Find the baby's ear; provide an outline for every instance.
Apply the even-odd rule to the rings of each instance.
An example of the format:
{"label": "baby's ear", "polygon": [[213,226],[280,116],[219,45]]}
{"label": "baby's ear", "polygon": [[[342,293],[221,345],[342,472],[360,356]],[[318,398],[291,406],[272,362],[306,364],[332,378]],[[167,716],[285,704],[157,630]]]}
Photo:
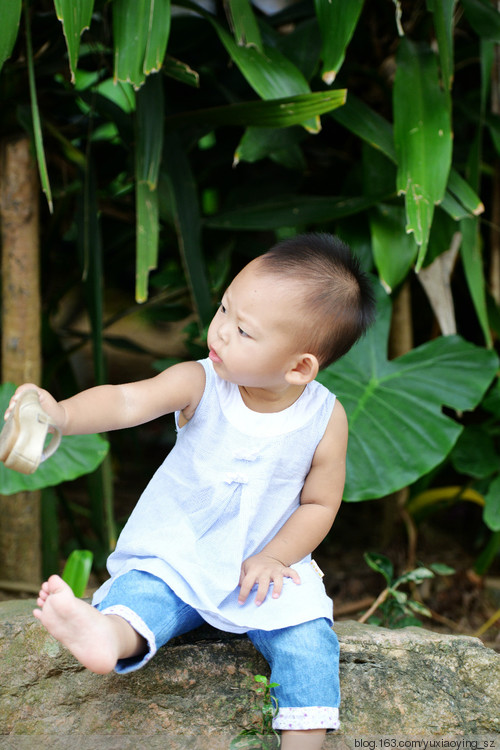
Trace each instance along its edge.
{"label": "baby's ear", "polygon": [[286,378],[289,383],[293,385],[305,385],[315,379],[319,370],[319,363],[317,357],[314,355],[309,353],[305,353],[300,355],[297,359],[294,367],[288,371]]}

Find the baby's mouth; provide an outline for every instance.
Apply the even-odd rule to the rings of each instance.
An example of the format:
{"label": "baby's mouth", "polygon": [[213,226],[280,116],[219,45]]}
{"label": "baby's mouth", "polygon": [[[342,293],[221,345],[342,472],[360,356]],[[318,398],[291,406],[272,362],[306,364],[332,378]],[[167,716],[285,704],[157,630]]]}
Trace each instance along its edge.
{"label": "baby's mouth", "polygon": [[222,360],[217,353],[213,348],[210,348],[209,354],[209,358],[215,363],[220,363],[223,361]]}

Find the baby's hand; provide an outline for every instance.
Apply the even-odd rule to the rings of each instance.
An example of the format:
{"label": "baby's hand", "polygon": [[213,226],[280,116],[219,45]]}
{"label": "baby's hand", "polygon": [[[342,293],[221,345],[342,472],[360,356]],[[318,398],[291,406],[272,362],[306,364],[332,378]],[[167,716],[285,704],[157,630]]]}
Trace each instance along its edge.
{"label": "baby's hand", "polygon": [[238,604],[243,604],[246,600],[251,590],[257,582],[258,588],[254,603],[258,606],[264,601],[268,592],[271,581],[273,584],[273,598],[278,598],[282,590],[284,577],[291,578],[296,584],[300,584],[300,577],[294,569],[286,566],[278,560],[270,556],[263,553],[259,553],[246,559],[242,564],[239,583],[240,587],[240,593],[238,599]]}
{"label": "baby's hand", "polygon": [[27,383],[18,387],[13,395],[5,412],[4,417],[6,421],[14,408],[15,404],[21,393],[27,390],[36,390],[41,406],[52,419],[54,423],[62,430],[65,419],[65,411],[52,396],[49,392],[41,388],[34,384]]}

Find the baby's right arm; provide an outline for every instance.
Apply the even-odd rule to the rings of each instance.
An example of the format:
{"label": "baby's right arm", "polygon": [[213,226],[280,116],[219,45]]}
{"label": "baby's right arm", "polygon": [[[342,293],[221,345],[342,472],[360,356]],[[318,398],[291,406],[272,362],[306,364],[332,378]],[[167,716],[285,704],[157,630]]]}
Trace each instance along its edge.
{"label": "baby's right arm", "polygon": [[120,385],[104,385],[88,389],[68,399],[57,402],[47,391],[32,384],[24,384],[17,389],[5,414],[7,418],[16,399],[23,390],[36,388],[42,408],[50,415],[63,434],[87,434],[110,431],[138,425],[178,410],[182,411],[190,417],[196,408],[202,396],[205,384],[205,374],[202,365],[196,362],[187,362],[176,365],[149,379]]}

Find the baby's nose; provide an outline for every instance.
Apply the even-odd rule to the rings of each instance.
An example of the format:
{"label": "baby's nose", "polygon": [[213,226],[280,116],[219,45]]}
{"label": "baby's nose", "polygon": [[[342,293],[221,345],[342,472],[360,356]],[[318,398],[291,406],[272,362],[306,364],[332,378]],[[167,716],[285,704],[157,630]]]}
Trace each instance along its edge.
{"label": "baby's nose", "polygon": [[217,332],[220,339],[225,342],[228,338],[229,330],[228,324],[225,322],[218,326],[219,327]]}

